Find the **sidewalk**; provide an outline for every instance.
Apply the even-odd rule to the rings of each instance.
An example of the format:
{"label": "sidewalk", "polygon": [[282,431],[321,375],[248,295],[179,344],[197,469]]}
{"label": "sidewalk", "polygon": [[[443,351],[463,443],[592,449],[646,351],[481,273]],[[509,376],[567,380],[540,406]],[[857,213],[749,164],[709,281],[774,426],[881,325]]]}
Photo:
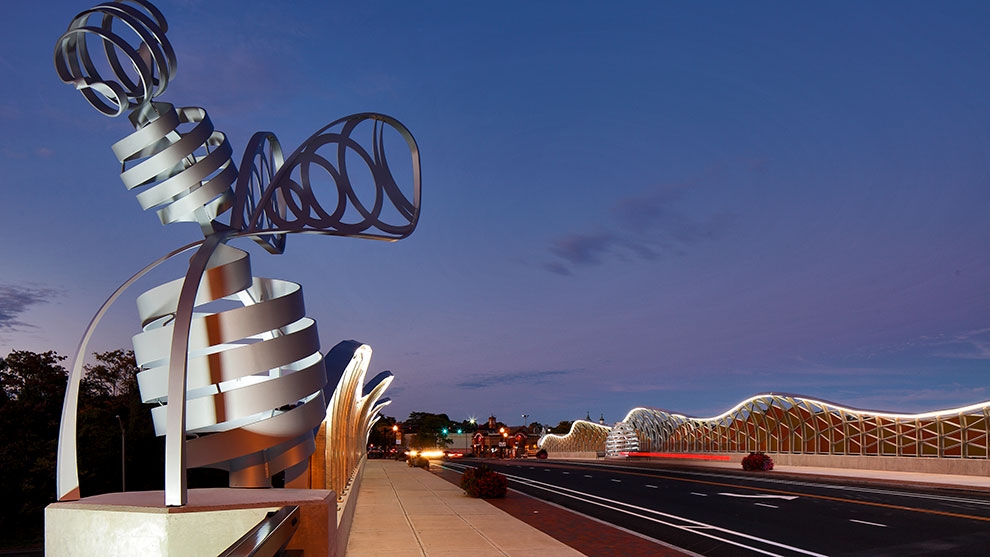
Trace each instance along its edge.
{"label": "sidewalk", "polygon": [[583,554],[482,500],[466,497],[461,489],[425,470],[409,467],[406,463],[387,460],[368,460],[356,504],[354,521],[351,529],[346,552],[347,557],[386,555],[393,557],[420,556],[452,556],[469,555],[473,557],[538,555],[542,557],[579,556]]}

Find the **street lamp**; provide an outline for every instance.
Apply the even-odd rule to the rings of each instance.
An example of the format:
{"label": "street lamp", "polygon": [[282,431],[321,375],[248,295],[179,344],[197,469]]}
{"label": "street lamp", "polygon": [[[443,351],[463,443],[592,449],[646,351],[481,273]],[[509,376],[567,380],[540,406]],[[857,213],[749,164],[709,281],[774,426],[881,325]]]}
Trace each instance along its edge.
{"label": "street lamp", "polygon": [[125,463],[125,429],[119,414],[114,416],[117,420],[120,428],[121,438],[121,472],[122,492],[126,490]]}

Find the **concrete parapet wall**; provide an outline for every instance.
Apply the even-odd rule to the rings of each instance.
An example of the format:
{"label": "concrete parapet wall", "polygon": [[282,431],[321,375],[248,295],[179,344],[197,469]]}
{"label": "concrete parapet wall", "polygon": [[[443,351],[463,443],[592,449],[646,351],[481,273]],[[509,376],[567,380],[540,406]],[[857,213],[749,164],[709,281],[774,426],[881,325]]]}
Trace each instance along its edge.
{"label": "concrete parapet wall", "polygon": [[[891,471],[902,472],[983,476],[990,476],[990,460],[984,459],[941,458],[925,457],[897,457],[850,455],[826,455],[775,453],[767,453],[773,460],[776,465],[826,467],[831,468]],[[697,453],[731,457],[729,461],[723,461],[727,465],[731,463],[741,466],[741,460],[748,452],[741,453]],[[675,458],[652,458],[648,460],[675,463],[697,463],[697,461]],[[576,458],[556,455],[551,456],[557,458]]]}
{"label": "concrete parapet wall", "polygon": [[366,454],[358,463],[355,473],[345,488],[337,506],[336,555],[343,556],[345,553],[352,524],[366,462]]}
{"label": "concrete parapet wall", "polygon": [[[814,455],[775,453],[769,453],[775,463],[783,465],[831,467],[836,468],[881,470],[888,471],[985,476],[990,475],[990,460],[978,459],[916,457],[896,457],[841,455]],[[738,453],[734,459],[738,463],[747,453]]]}
{"label": "concrete parapet wall", "polygon": [[594,452],[548,452],[548,459],[589,460],[598,460],[598,453]]}

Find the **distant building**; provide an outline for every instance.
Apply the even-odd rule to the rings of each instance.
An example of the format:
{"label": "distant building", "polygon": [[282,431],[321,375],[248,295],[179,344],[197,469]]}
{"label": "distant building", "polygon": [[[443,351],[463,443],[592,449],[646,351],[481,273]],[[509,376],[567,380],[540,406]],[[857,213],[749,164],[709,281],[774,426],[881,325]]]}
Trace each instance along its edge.
{"label": "distant building", "polygon": [[475,455],[481,457],[504,458],[517,458],[532,454],[538,450],[537,446],[538,436],[534,435],[526,425],[510,426],[498,422],[495,417],[491,416],[486,425],[481,425],[473,435],[471,448]]}

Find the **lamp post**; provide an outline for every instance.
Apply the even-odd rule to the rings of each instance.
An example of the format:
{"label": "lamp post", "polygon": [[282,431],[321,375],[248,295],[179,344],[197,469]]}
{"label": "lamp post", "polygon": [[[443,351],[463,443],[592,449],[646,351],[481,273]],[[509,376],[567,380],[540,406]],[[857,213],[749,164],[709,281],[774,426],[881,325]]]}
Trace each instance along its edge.
{"label": "lamp post", "polygon": [[391,449],[390,447],[390,452],[396,450],[395,445],[397,445],[397,435],[398,429],[399,429],[397,425],[393,424],[391,430],[392,428],[392,440],[393,438]]}
{"label": "lamp post", "polygon": [[119,414],[114,416],[117,420],[120,428],[121,440],[121,472],[122,492],[126,490],[125,461],[125,429],[121,418]]}

